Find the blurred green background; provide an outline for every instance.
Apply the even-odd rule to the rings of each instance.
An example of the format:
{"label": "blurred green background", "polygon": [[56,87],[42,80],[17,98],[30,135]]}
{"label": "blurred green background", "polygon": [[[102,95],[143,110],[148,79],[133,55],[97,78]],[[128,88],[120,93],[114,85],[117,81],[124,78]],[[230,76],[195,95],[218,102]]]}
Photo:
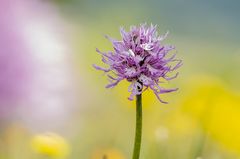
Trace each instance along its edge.
{"label": "blurred green background", "polygon": [[[60,28],[56,36],[63,41],[62,45],[68,48],[63,59],[68,62],[67,66],[62,64],[58,71],[66,71],[60,76],[51,76],[51,87],[58,80],[65,76],[71,76],[64,82],[68,83],[61,92],[57,89],[49,93],[47,98],[63,98],[55,106],[45,107],[39,112],[39,108],[50,103],[45,98],[41,98],[45,103],[26,107],[22,106],[8,108],[18,110],[0,118],[0,159],[64,158],[79,159],[103,159],[104,154],[109,159],[126,159],[131,158],[134,137],[135,115],[135,102],[127,99],[129,95],[127,88],[129,83],[123,82],[113,89],[104,89],[108,79],[100,72],[93,69],[92,64],[102,65],[100,57],[96,52],[96,48],[105,51],[112,49],[110,42],[103,35],[120,39],[119,27],[123,26],[128,30],[130,25],[137,25],[144,22],[158,24],[159,33],[171,32],[165,42],[176,46],[179,58],[183,59],[184,64],[179,70],[180,76],[166,85],[168,87],[179,87],[179,91],[163,96],[163,99],[169,102],[167,105],[160,103],[151,91],[146,91],[143,95],[143,139],[141,155],[141,159],[240,159],[240,88],[239,84],[240,78],[239,72],[240,68],[240,31],[239,11],[240,1],[234,0],[229,1],[215,0],[210,1],[172,0],[167,1],[155,0],[141,1],[133,0],[124,0],[120,1],[112,0],[57,0],[47,1],[39,1],[41,5],[48,6],[47,12],[40,8],[38,13],[33,10],[32,15],[43,13],[43,20],[34,19],[40,23],[47,24],[51,21],[62,21],[51,24],[53,28],[49,34]],[[45,132],[50,132],[58,134],[63,137],[55,138],[50,135],[49,139],[42,138],[35,140],[37,136],[46,135]],[[34,8],[35,5],[24,6],[13,1],[10,5]],[[52,69],[53,60],[45,64],[46,69]],[[66,96],[71,96],[71,101],[65,100]],[[8,107],[3,102],[0,107]],[[42,70],[40,66],[34,73]],[[39,114],[38,119],[33,113]],[[41,43],[38,48],[41,53]],[[46,17],[53,15],[50,20]],[[55,53],[51,57],[55,59]],[[43,56],[43,61],[47,57]]]}

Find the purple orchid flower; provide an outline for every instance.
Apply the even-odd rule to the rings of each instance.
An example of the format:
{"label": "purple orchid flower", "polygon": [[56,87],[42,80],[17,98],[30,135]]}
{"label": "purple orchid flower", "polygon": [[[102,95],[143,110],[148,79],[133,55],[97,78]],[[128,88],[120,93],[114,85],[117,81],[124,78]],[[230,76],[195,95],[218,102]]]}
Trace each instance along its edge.
{"label": "purple orchid flower", "polygon": [[96,50],[102,57],[103,62],[108,65],[108,68],[103,68],[96,65],[92,65],[97,69],[106,72],[109,78],[110,82],[105,88],[111,88],[117,85],[121,81],[125,79],[131,83],[128,90],[131,94],[128,100],[133,100],[134,96],[142,94],[147,88],[150,88],[162,103],[167,103],[161,99],[159,95],[164,93],[168,93],[177,90],[177,88],[170,89],[166,89],[160,86],[159,84],[165,81],[168,81],[177,77],[178,73],[170,76],[171,73],[177,69],[182,65],[182,61],[175,58],[176,53],[171,54],[170,52],[176,48],[170,45],[165,45],[161,42],[167,37],[168,33],[164,35],[158,35],[157,30],[157,26],[151,24],[149,27],[146,23],[139,26],[131,26],[129,32],[126,32],[122,27],[120,30],[122,40],[119,41],[106,36],[113,44],[114,51],[110,51],[105,53],[98,50]]}

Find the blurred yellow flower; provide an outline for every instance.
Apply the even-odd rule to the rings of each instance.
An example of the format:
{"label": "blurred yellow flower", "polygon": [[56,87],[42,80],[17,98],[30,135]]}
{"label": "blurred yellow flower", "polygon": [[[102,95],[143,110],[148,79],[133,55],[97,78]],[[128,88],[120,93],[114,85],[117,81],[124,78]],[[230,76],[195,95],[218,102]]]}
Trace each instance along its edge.
{"label": "blurred yellow flower", "polygon": [[239,126],[240,120],[240,96],[233,94],[227,94],[223,96],[222,95],[221,100],[216,101],[215,106],[212,110],[211,112],[211,116],[209,118],[209,122],[206,127],[207,129],[210,133],[213,138],[217,140],[231,150],[237,152],[240,156],[240,124]]}
{"label": "blurred yellow flower", "polygon": [[237,153],[240,155],[240,124],[240,96],[235,92],[227,88],[224,83],[217,79],[204,76],[199,77],[191,79],[195,82],[188,83],[188,85],[191,89],[188,94],[188,96],[184,99],[183,106],[183,110],[189,114],[195,119],[196,119],[206,132],[214,139],[223,146],[229,150]]}
{"label": "blurred yellow flower", "polygon": [[191,116],[198,120],[202,122],[208,122],[207,118],[211,112],[212,109],[216,103],[216,101],[220,100],[227,92],[227,90],[224,85],[219,79],[211,77],[201,75],[190,78],[190,79],[187,83],[187,88],[185,89],[189,89],[189,91],[184,99],[182,104],[183,106],[183,110],[184,112],[188,112]]}
{"label": "blurred yellow flower", "polygon": [[33,137],[31,141],[31,145],[34,151],[40,154],[48,156],[54,158],[62,158],[66,157],[69,153],[70,149],[68,144],[64,138],[56,134],[52,133],[46,133],[44,134],[40,134]]}
{"label": "blurred yellow flower", "polygon": [[94,152],[91,158],[92,159],[125,159],[125,158],[122,153],[115,149],[104,149],[102,150],[98,150]]}

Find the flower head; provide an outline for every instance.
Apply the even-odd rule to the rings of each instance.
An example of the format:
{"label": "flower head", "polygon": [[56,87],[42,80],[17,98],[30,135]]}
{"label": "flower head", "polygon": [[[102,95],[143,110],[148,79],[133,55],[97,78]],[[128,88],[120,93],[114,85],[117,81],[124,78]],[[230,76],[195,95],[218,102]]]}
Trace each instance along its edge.
{"label": "flower head", "polygon": [[110,51],[105,53],[100,51],[97,48],[97,52],[102,55],[102,61],[109,66],[108,68],[104,68],[94,65],[97,70],[101,70],[107,73],[111,83],[107,85],[106,88],[110,88],[115,86],[121,81],[125,79],[132,83],[129,87],[129,91],[131,94],[128,100],[133,100],[134,96],[140,94],[148,88],[152,89],[155,94],[161,102],[166,103],[160,99],[159,95],[165,93],[171,92],[177,90],[177,88],[172,89],[168,89],[162,88],[159,84],[166,80],[168,81],[172,79],[177,77],[178,72],[171,76],[169,74],[181,66],[182,61],[175,58],[175,52],[173,55],[169,55],[169,52],[175,49],[172,45],[163,45],[162,42],[167,36],[167,32],[165,35],[158,35],[157,30],[157,25],[152,25],[142,24],[139,26],[131,26],[129,32],[127,32],[121,27],[120,31],[122,38],[120,41],[107,37],[112,43],[114,51]]}

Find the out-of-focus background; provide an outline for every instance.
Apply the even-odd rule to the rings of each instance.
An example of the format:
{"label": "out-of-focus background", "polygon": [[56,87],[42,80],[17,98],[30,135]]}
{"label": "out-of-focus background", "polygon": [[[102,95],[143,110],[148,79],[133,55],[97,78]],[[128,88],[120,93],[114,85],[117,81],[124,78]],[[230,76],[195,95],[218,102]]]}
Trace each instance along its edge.
{"label": "out-of-focus background", "polygon": [[44,159],[48,158],[79,159],[127,159],[131,158],[133,144],[135,120],[135,103],[126,99],[129,95],[127,88],[129,83],[123,82],[113,89],[106,90],[107,78],[100,72],[93,69],[92,63],[101,65],[100,57],[95,51],[96,47],[103,51],[112,50],[110,42],[104,38],[105,34],[120,39],[119,27],[122,26],[128,29],[130,25],[137,25],[144,22],[158,24],[159,33],[171,32],[165,43],[175,45],[178,51],[178,57],[184,60],[184,64],[180,69],[180,76],[165,87],[180,87],[179,91],[161,97],[170,103],[166,105],[159,102],[150,90],[143,93],[143,139],[141,155],[141,159],[240,159],[240,73],[240,31],[239,11],[240,2],[236,0],[227,1],[217,0],[208,1],[176,0],[163,1],[157,0],[140,1],[134,0],[17,0],[0,0],[0,159]]}

